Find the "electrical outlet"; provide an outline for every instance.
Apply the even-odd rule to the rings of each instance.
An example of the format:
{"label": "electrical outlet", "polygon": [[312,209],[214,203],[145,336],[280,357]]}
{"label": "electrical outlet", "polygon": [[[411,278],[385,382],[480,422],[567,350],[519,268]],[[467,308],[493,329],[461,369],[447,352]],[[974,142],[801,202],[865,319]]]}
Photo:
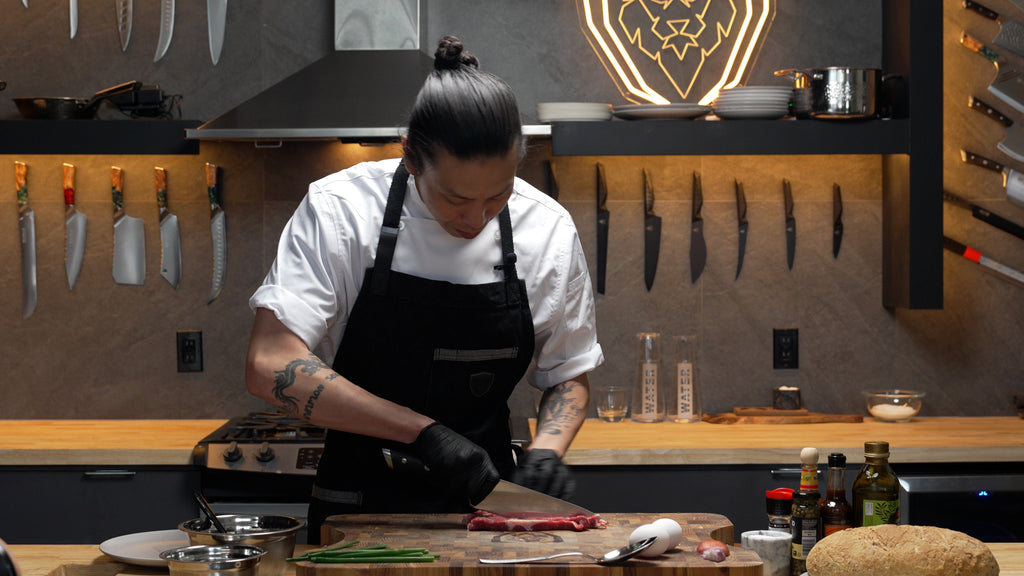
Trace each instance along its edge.
{"label": "electrical outlet", "polygon": [[797,328],[775,328],[773,331],[773,365],[774,369],[797,369],[799,366],[799,337]]}
{"label": "electrical outlet", "polygon": [[197,330],[177,331],[177,363],[179,372],[195,372],[203,370],[203,361],[202,332]]}

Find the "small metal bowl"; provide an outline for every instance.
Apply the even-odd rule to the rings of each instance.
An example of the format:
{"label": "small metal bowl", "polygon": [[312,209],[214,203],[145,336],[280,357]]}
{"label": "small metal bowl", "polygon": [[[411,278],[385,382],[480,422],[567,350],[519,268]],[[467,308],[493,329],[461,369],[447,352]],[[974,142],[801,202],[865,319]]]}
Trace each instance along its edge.
{"label": "small metal bowl", "polygon": [[262,560],[259,570],[259,576],[279,576],[285,572],[287,558],[293,554],[298,531],[306,525],[305,521],[286,516],[264,515],[218,515],[217,517],[228,532],[218,533],[207,518],[198,518],[181,523],[178,528],[187,533],[192,545],[239,545],[256,546],[267,551],[267,556]]}
{"label": "small metal bowl", "polygon": [[868,411],[879,421],[888,422],[908,422],[919,413],[923,403],[924,392],[909,390],[895,389],[891,390],[872,390],[863,392],[866,398]]}
{"label": "small metal bowl", "polygon": [[256,576],[261,558],[267,553],[264,549],[254,546],[231,545],[223,546],[213,546],[197,545],[167,550],[160,553],[160,558],[167,561],[171,576]]}

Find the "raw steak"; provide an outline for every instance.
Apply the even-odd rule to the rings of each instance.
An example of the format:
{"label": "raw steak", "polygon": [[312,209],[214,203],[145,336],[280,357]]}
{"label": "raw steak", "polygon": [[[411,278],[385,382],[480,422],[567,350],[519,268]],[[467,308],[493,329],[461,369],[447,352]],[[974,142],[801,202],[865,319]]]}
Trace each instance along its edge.
{"label": "raw steak", "polygon": [[527,512],[505,515],[501,515],[483,511],[478,511],[466,517],[465,521],[468,531],[542,531],[561,530],[584,531],[589,529],[602,528],[606,527],[607,523],[597,515],[590,516],[583,514],[568,516],[556,516]]}

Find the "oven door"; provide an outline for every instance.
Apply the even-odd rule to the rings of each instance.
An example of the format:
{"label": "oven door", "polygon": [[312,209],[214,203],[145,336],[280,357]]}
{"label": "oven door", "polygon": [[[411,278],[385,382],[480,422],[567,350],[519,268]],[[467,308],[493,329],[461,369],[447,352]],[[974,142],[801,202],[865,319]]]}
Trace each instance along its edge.
{"label": "oven door", "polygon": [[900,501],[900,523],[905,524],[937,526],[959,531],[985,542],[1024,542],[1024,474],[985,474],[976,475],[901,475],[899,479],[901,488]]}

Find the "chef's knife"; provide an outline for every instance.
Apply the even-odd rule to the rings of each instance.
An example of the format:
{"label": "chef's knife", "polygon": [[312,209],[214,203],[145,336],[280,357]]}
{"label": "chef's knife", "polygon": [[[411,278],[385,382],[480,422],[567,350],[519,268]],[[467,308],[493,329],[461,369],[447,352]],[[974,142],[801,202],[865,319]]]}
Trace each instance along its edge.
{"label": "chef's knife", "polygon": [[1024,78],[1019,71],[1011,67],[1008,62],[993,50],[987,47],[977,39],[964,32],[961,37],[961,44],[967,48],[983,56],[995,65],[997,69],[997,78],[987,87],[990,92],[1020,112],[1024,112]]}
{"label": "chef's knife", "polygon": [[156,166],[154,170],[157,201],[159,212],[161,243],[161,276],[176,289],[180,281],[181,275],[181,255],[179,229],[177,217],[167,207],[167,178],[166,169]]}
{"label": "chef's knife", "polygon": [[15,161],[15,172],[21,246],[23,293],[23,319],[29,318],[34,312],[37,302],[37,287],[34,213],[28,204],[27,171],[27,165],[23,162]]}
{"label": "chef's knife", "polygon": [[792,269],[795,257],[796,235],[796,226],[794,214],[794,205],[792,195],[790,182],[784,178],[783,185],[785,213],[786,256],[789,269]]}
{"label": "chef's knife", "polygon": [[212,63],[217,65],[222,50],[224,39],[226,23],[227,0],[207,0],[208,26],[209,44]]}
{"label": "chef's knife", "polygon": [[969,107],[1001,123],[1004,127],[1004,139],[997,144],[998,149],[1009,156],[1024,163],[1024,130],[1014,126],[1014,121],[1006,115],[987,103],[971,95],[968,102]]}
{"label": "chef's knife", "polygon": [[661,218],[653,213],[654,197],[653,186],[647,169],[643,169],[643,187],[645,212],[644,223],[644,278],[646,287],[649,292],[652,288],[657,268],[660,247],[661,225]]}
{"label": "chef's knife", "polygon": [[116,4],[116,10],[118,31],[122,52],[126,51],[131,38],[133,19],[133,9],[132,0],[115,0]]}
{"label": "chef's knife", "polygon": [[69,0],[69,13],[70,35],[72,39],[76,36],[78,25],[78,15],[77,0]]}
{"label": "chef's knife", "polygon": [[1024,173],[1007,167],[996,161],[965,150],[961,149],[961,157],[964,162],[988,169],[1002,174],[1003,178],[1003,185],[1007,190],[1007,197],[1010,202],[1016,204],[1020,204],[1019,198],[1024,198]]}
{"label": "chef's knife", "polygon": [[159,61],[166,53],[172,40],[175,14],[175,0],[161,0],[161,9],[160,30],[156,52],[154,58],[154,62]]}
{"label": "chef's knife", "polygon": [[63,163],[63,187],[65,207],[65,225],[66,229],[65,262],[66,274],[70,290],[74,288],[80,273],[83,259],[86,236],[87,217],[75,208],[75,175],[76,169],[74,165],[67,163]]}
{"label": "chef's knife", "polygon": [[111,176],[112,196],[114,215],[114,245],[113,276],[116,283],[130,285],[143,285],[145,278],[145,240],[143,220],[125,215],[123,190],[124,174],[122,168],[111,166]]}
{"label": "chef's knife", "polygon": [[842,217],[843,207],[840,187],[838,183],[834,183],[833,188],[833,255],[836,259],[840,250],[843,234],[843,226]]}
{"label": "chef's knife", "polygon": [[227,251],[226,224],[226,216],[221,204],[221,193],[219,181],[218,166],[207,162],[206,167],[206,179],[211,211],[211,231],[213,251],[213,268],[211,292],[208,304],[213,302],[219,295],[225,283]]}
{"label": "chef's knife", "polygon": [[707,251],[703,231],[703,219],[701,213],[703,203],[702,184],[700,175],[695,170],[693,177],[690,249],[690,261],[691,283],[695,283],[702,273],[706,263]]}
{"label": "chef's knife", "polygon": [[944,236],[944,248],[947,250],[979,264],[987,271],[991,272],[996,276],[1020,287],[1024,288],[1024,273],[983,255],[982,253],[959,242]]}
{"label": "chef's knife", "polygon": [[1019,55],[1024,56],[1024,27],[1019,22],[1007,19],[1003,16],[987,7],[972,0],[964,0],[963,3],[964,8],[975,12],[986,18],[999,22],[1000,26],[1000,31],[994,41],[995,44],[1008,49]]}
{"label": "chef's knife", "polygon": [[738,226],[738,255],[736,273],[735,279],[738,279],[743,263],[748,232],[748,223],[746,215],[747,209],[747,205],[743,185],[739,180],[735,180],[736,198]]}
{"label": "chef's knife", "polygon": [[[471,505],[477,509],[504,515],[530,513],[534,514],[567,515],[584,514],[591,517],[595,514],[580,506],[505,480],[500,480],[494,489],[481,501]],[[417,474],[429,473],[429,469],[416,457],[399,451],[383,448],[382,453],[388,468],[396,471]]]}
{"label": "chef's knife", "polygon": [[596,165],[597,181],[596,189],[597,207],[596,231],[597,235],[597,290],[599,294],[604,294],[606,277],[608,238],[610,223],[610,213],[606,205],[608,193],[603,164],[599,162]]}
{"label": "chef's knife", "polygon": [[991,212],[957,195],[944,190],[944,200],[951,204],[971,211],[974,218],[1004,231],[1021,239],[1024,239],[1024,226],[1019,225],[997,214]]}

